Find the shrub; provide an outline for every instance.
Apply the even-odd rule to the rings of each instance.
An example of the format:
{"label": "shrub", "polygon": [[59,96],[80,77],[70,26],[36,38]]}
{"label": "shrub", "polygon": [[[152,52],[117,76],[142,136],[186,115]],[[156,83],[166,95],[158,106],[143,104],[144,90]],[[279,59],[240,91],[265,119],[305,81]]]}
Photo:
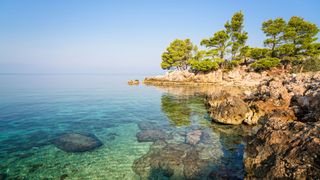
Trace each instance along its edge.
{"label": "shrub", "polygon": [[267,58],[263,58],[258,60],[251,64],[251,67],[255,69],[256,70],[264,70],[269,69],[273,67],[277,67],[280,63],[280,59],[276,58],[266,57]]}
{"label": "shrub", "polygon": [[307,59],[306,59],[302,66],[303,67],[303,71],[306,72],[313,71],[311,72],[320,71],[320,58],[309,58]]}
{"label": "shrub", "polygon": [[213,61],[212,61],[209,59],[204,59],[206,60],[198,61],[194,60],[190,60],[189,63],[191,67],[191,69],[197,72],[201,71],[203,72],[207,72],[209,71],[218,69],[219,66],[217,62]]}
{"label": "shrub", "polygon": [[264,58],[270,55],[271,53],[270,49],[264,48],[250,48],[249,52],[249,56],[254,59],[259,59]]}

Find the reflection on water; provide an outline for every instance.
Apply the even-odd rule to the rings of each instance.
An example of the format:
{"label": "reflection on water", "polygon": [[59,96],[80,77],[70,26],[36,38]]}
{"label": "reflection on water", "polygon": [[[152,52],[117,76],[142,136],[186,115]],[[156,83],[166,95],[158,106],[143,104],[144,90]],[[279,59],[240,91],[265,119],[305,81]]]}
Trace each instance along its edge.
{"label": "reflection on water", "polygon": [[192,108],[188,107],[188,99],[182,99],[176,98],[173,96],[167,95],[163,95],[161,98],[161,103],[162,111],[165,113],[169,120],[171,125],[178,126],[187,126],[191,124],[190,119],[191,109]]}
{"label": "reflection on water", "polygon": [[[242,137],[249,131],[243,126],[228,126],[211,123],[207,116],[203,100],[203,95],[213,90],[219,90],[223,87],[169,87],[127,86],[126,81],[130,77],[90,76],[0,76],[0,83],[5,86],[0,87],[0,126],[0,173],[5,174],[10,179],[80,179],[84,177],[91,179],[139,179],[140,177],[153,179],[194,178],[215,179],[215,177],[226,178],[243,178],[243,144]],[[92,151],[81,153],[67,153],[57,148],[51,141],[61,134],[69,132],[80,132],[94,134],[104,145]],[[143,131],[147,141],[138,142],[136,134]],[[242,92],[236,89],[229,89],[235,92]],[[161,137],[173,137],[166,139]]]}

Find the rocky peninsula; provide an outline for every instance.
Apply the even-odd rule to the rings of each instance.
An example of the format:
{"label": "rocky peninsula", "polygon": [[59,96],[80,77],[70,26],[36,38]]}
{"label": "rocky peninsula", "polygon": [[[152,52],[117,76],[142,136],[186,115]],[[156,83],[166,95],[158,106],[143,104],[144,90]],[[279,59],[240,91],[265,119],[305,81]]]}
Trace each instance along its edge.
{"label": "rocky peninsula", "polygon": [[[246,145],[244,157],[245,175],[246,179],[275,178],[306,179],[307,177],[320,178],[320,123],[320,72],[296,73],[289,73],[285,68],[272,68],[266,71],[260,72],[250,71],[250,68],[243,66],[239,66],[229,71],[218,70],[207,73],[196,73],[188,71],[177,71],[169,72],[164,75],[144,78],[143,84],[159,87],[173,87],[197,88],[204,97],[206,106],[213,123],[218,123],[232,125],[244,124],[253,128],[250,136],[245,137],[246,141]],[[216,88],[204,88],[213,86]]]}

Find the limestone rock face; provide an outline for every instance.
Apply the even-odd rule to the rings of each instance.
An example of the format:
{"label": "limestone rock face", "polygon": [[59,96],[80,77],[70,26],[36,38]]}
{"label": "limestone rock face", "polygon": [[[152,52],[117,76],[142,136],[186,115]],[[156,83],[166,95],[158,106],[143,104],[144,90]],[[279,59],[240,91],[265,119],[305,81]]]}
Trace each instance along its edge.
{"label": "limestone rock face", "polygon": [[168,134],[165,132],[161,130],[142,130],[136,134],[136,136],[139,142],[153,142],[159,140],[168,140],[173,138],[172,135]]}
{"label": "limestone rock face", "polygon": [[318,121],[320,121],[320,80],[318,83],[310,84],[307,88],[307,90],[302,94],[304,95],[297,95],[292,98],[291,103],[295,111],[296,115],[300,120],[305,122],[309,121],[313,122]]}
{"label": "limestone rock face", "polygon": [[81,152],[90,151],[102,146],[102,142],[95,136],[93,134],[75,133],[66,133],[68,134],[64,134],[53,140],[53,144],[58,148],[64,151],[69,152]]}
{"label": "limestone rock face", "polygon": [[268,179],[307,179],[311,177],[315,179],[320,179],[320,139],[319,135],[320,131],[320,122],[310,123],[305,123],[296,121],[290,122],[285,122],[274,119],[269,121],[266,125],[258,131],[255,138],[248,142],[245,153],[245,169],[247,173],[247,179],[259,179],[263,178]]}
{"label": "limestone rock face", "polygon": [[240,97],[234,96],[226,92],[222,91],[222,92],[212,94],[212,95],[207,97],[207,104],[210,115],[210,116],[213,120],[213,121],[224,124],[231,124],[235,125],[240,124],[245,120],[249,118],[250,118],[250,114],[252,114],[248,106]]}

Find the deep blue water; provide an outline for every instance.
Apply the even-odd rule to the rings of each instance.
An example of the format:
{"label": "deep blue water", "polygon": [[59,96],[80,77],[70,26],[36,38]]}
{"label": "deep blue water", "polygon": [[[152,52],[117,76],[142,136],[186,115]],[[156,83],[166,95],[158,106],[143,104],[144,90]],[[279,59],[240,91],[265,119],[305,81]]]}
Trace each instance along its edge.
{"label": "deep blue water", "polygon": [[[126,82],[130,79],[142,79],[143,76],[99,75],[0,75],[0,173],[5,174],[8,179],[80,179],[85,177],[89,179],[140,179],[139,175],[134,170],[133,162],[150,152],[151,142],[138,142],[136,136],[139,131],[138,123],[153,123],[165,128],[161,129],[174,136],[168,143],[172,144],[186,144],[185,137],[181,132],[187,133],[199,129],[210,133],[211,140],[210,145],[214,150],[211,159],[216,159],[209,164],[213,172],[211,178],[228,174],[239,178],[243,178],[243,167],[242,162],[244,144],[242,140],[243,127],[226,126],[211,123],[206,112],[202,96],[184,93],[179,86],[178,91],[142,85],[136,86],[128,86]],[[52,139],[56,138],[63,133],[82,132],[93,134],[103,142],[103,146],[92,151],[81,153],[70,153],[62,151],[52,144]],[[154,175],[150,173],[149,177],[152,179]],[[165,177],[170,179],[170,175]],[[207,147],[204,143],[203,147]]]}

